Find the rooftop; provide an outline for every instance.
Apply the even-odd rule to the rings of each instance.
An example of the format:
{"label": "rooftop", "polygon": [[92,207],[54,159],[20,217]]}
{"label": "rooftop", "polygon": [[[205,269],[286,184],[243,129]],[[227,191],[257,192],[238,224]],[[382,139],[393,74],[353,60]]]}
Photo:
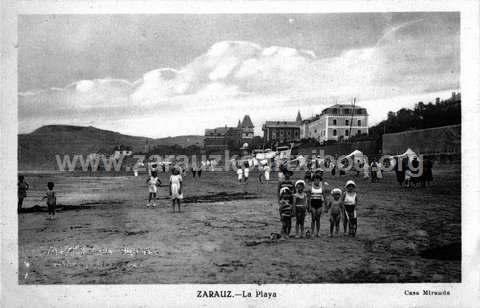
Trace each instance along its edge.
{"label": "rooftop", "polygon": [[295,121],[266,121],[263,126],[272,128],[275,127],[282,127],[282,128],[286,127],[297,128],[299,127],[299,123]]}
{"label": "rooftop", "polygon": [[223,135],[227,134],[228,131],[232,129],[238,129],[234,127],[229,127],[225,126],[223,127],[219,127],[212,129],[205,129],[205,136],[211,135],[215,135],[217,136],[219,135]]}
{"label": "rooftop", "polygon": [[245,115],[241,124],[243,128],[253,128],[254,126],[251,120],[249,115]]}

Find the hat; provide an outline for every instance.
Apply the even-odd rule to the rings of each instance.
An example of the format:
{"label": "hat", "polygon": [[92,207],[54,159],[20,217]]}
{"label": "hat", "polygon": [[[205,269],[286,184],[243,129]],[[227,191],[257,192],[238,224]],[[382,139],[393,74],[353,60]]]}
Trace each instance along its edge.
{"label": "hat", "polygon": [[295,183],[295,187],[300,184],[302,184],[303,186],[307,185],[305,183],[305,181],[301,180],[297,180]]}
{"label": "hat", "polygon": [[352,185],[355,187],[356,187],[356,185],[354,181],[352,180],[348,180],[345,185],[345,187],[349,187],[347,186]]}
{"label": "hat", "polygon": [[332,195],[337,194],[341,194],[342,193],[341,189],[337,188],[333,188],[335,189],[332,189],[331,193]]}
{"label": "hat", "polygon": [[288,193],[288,194],[292,192],[291,191],[288,187],[284,187],[280,189],[280,195],[282,195]]}

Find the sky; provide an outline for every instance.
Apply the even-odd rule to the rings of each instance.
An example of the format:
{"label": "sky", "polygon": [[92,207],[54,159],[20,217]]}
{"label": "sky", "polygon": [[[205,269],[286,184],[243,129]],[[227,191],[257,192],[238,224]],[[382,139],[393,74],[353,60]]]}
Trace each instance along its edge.
{"label": "sky", "polygon": [[434,101],[436,97],[447,98],[460,87],[460,17],[458,13],[437,13],[423,13],[281,14],[159,15],[21,15],[18,22],[18,69],[19,133],[29,132],[43,125],[55,124],[88,125],[132,135],[159,137],[204,133],[204,129],[235,124],[245,114],[249,114],[255,125],[255,133],[261,135],[261,124],[267,120],[294,120],[299,109],[304,118],[315,114],[334,103],[348,103],[356,96],[359,105],[368,109],[372,125],[385,118],[388,111],[412,106],[419,101]]}

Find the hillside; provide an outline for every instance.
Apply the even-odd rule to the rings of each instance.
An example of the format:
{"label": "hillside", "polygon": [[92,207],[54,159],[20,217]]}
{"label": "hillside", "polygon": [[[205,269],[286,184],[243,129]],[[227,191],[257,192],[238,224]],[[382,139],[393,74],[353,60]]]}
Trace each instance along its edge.
{"label": "hillside", "polygon": [[55,154],[86,154],[98,152],[111,153],[116,146],[121,145],[131,147],[134,152],[144,152],[146,143],[149,147],[160,146],[170,146],[175,145],[183,147],[187,147],[192,145],[203,146],[203,136],[196,135],[161,138],[156,139],[136,136],[123,135],[117,132],[99,129],[91,126],[87,127],[62,125],[51,125],[44,126],[28,134],[18,134],[18,170],[54,169],[56,165]]}

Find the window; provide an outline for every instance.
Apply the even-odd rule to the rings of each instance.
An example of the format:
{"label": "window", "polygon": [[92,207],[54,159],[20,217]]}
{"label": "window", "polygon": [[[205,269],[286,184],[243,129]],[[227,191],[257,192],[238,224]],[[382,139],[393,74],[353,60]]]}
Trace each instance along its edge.
{"label": "window", "polygon": [[344,114],[350,114],[350,109],[344,109]]}
{"label": "window", "polygon": [[338,109],[334,108],[333,110],[332,108],[332,113],[335,114],[339,113],[338,112]]}
{"label": "window", "polygon": [[345,125],[348,126],[349,124],[349,120],[345,120]]}
{"label": "window", "polygon": [[314,133],[317,133],[317,129],[316,130],[315,128]]}
{"label": "window", "polygon": [[356,113],[358,114],[362,114],[362,109],[357,109]]}
{"label": "window", "polygon": [[333,131],[333,136],[337,136],[337,132],[335,128]]}
{"label": "window", "polygon": [[335,119],[333,119],[333,125],[336,126],[337,124],[337,120]]}
{"label": "window", "polygon": [[348,136],[349,134],[349,130],[345,130],[345,136]]}
{"label": "window", "polygon": [[361,126],[361,120],[357,120],[357,125],[360,126]]}
{"label": "window", "polygon": [[361,130],[357,130],[357,135],[360,135],[361,134]]}

